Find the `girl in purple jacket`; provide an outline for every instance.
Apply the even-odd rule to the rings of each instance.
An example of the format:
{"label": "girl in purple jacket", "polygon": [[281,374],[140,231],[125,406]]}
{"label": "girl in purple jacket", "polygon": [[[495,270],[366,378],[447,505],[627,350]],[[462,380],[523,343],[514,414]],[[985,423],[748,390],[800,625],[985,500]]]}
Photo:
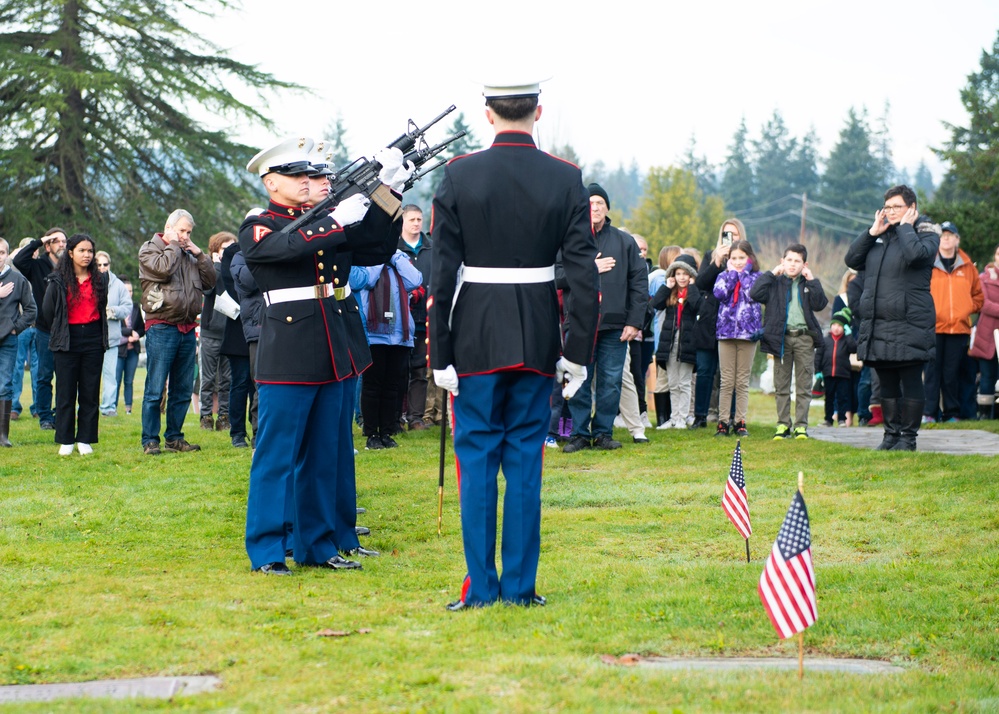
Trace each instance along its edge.
{"label": "girl in purple jacket", "polygon": [[[716,279],[713,292],[719,303],[716,335],[718,340],[720,378],[719,419],[716,436],[728,436],[733,429],[737,436],[748,436],[746,421],[750,377],[758,340],[762,335],[762,306],[750,299],[750,291],[759,275],[758,260],[749,241],[741,240],[732,245],[726,269]],[[732,427],[723,419],[728,415],[733,391],[735,395],[735,420]]]}

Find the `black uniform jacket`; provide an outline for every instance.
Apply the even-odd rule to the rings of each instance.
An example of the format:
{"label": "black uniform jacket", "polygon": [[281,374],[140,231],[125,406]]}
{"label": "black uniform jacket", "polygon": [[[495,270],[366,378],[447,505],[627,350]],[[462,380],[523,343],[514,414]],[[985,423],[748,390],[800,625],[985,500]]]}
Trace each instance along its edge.
{"label": "black uniform jacket", "polygon": [[450,160],[434,200],[432,218],[432,296],[429,306],[430,365],[437,370],[454,364],[458,375],[482,374],[518,368],[552,375],[560,352],[559,309],[554,281],[542,283],[494,284],[464,282],[455,301],[459,266],[510,268],[535,268],[553,266],[561,248],[561,260],[573,297],[569,317],[572,327],[561,352],[572,362],[585,365],[591,361],[598,319],[599,289],[588,197],[578,167],[539,151],[528,133],[502,131],[489,149]]}
{"label": "black uniform jacket", "polygon": [[[347,286],[351,264],[370,265],[387,261],[394,251],[402,225],[376,206],[370,207],[363,221],[343,229],[327,215],[289,234],[280,233],[281,228],[300,216],[309,207],[289,207],[270,202],[265,212],[245,218],[239,232],[239,241],[243,257],[261,291],[322,285]],[[356,301],[352,295],[338,302],[333,296],[264,305],[258,348],[256,382],[276,384],[320,384],[357,376],[371,364],[371,357]]]}

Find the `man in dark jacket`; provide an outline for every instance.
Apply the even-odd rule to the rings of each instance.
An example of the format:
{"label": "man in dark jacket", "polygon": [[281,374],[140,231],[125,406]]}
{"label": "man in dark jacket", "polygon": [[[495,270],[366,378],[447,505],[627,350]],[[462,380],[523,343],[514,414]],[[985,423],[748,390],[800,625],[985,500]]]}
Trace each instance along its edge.
{"label": "man in dark jacket", "polygon": [[398,247],[422,275],[422,285],[410,294],[410,309],[415,323],[414,346],[410,354],[406,421],[410,430],[418,431],[425,429],[424,415],[427,402],[428,381],[427,376],[427,317],[426,298],[430,291],[431,279],[431,256],[432,242],[428,236],[422,232],[423,213],[419,206],[409,204],[402,207],[402,221],[403,225]]}
{"label": "man in dark jacket", "polygon": [[[762,272],[750,292],[750,298],[766,306],[763,335],[761,345],[763,352],[774,356],[774,385],[778,421],[774,440],[792,437],[806,440],[814,365],[814,350],[822,341],[822,333],[814,313],[823,309],[829,302],[818,279],[813,276],[807,262],[807,248],[800,244],[794,244],[786,248],[782,261],[772,271]],[[795,377],[796,404],[793,431],[790,416],[790,389],[793,369]]]}
{"label": "man in dark jacket", "polygon": [[[609,450],[621,448],[621,443],[612,438],[613,422],[619,407],[625,358],[629,342],[640,337],[647,307],[648,275],[646,265],[633,238],[628,234],[612,226],[608,214],[610,203],[606,190],[594,183],[588,186],[591,211],[591,223],[598,251],[596,262],[600,278],[600,321],[593,361],[587,367],[587,378],[568,404],[573,420],[572,435],[562,451],[570,453],[590,448]],[[596,379],[595,394],[591,393],[591,382]]]}
{"label": "man in dark jacket", "polygon": [[[30,282],[36,306],[41,306],[47,286],[47,279],[65,249],[67,237],[65,231],[58,227],[52,227],[41,238],[33,241],[20,250],[13,260],[13,266]],[[36,348],[38,356],[37,380],[33,385],[33,394],[39,419],[40,428],[46,430],[55,430],[55,419],[52,407],[52,383],[54,375],[54,358],[49,346],[51,328],[39,308],[35,323],[36,329]],[[37,258],[33,257],[38,248],[44,248]]]}

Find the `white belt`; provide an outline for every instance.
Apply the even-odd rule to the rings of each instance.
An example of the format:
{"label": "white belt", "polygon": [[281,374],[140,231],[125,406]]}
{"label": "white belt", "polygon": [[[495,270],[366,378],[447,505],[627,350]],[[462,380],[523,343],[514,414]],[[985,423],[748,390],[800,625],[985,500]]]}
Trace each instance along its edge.
{"label": "white belt", "polygon": [[340,300],[346,299],[351,293],[349,285],[338,287],[328,284],[319,284],[319,285],[271,290],[263,292],[265,303],[269,306],[273,304],[304,300],[320,299],[330,297]]}
{"label": "white belt", "polygon": [[496,284],[518,284],[552,282],[555,278],[554,266],[531,268],[514,268],[480,267],[461,265],[461,282]]}

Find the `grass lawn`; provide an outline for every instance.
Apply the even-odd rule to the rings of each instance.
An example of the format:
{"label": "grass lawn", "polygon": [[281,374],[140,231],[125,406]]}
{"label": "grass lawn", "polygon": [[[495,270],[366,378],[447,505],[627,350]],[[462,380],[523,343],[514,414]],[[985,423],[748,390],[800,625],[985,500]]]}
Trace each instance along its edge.
{"label": "grass lawn", "polygon": [[[196,415],[188,414],[186,438],[202,445],[201,453],[142,456],[138,396],[134,415],[101,420],[101,439],[93,456],[58,458],[52,437],[27,416],[11,425],[16,448],[0,452],[0,680],[7,684],[213,673],[224,681],[221,691],[173,701],[76,700],[16,707],[25,712],[141,711],[163,709],[286,712],[367,711],[640,711],[999,711],[999,458],[870,452],[818,441],[771,442],[773,399],[753,394],[744,460],[754,530],[751,565],[746,563],[743,541],[721,513],[720,500],[735,441],[713,437],[710,430],[649,433],[654,443],[610,453],[546,454],[542,554],[538,589],[550,602],[546,608],[497,607],[451,614],[442,605],[456,598],[464,571],[453,463],[448,464],[443,538],[436,536],[437,430],[401,436],[399,449],[358,454],[359,523],[373,529],[363,544],[383,552],[357,573],[298,569],[291,579],[251,575],[242,543],[250,452],[231,448],[227,435],[200,431]],[[604,664],[601,655],[796,656],[796,640],[778,641],[755,592],[760,571],[793,494],[798,469],[805,471],[805,494],[811,517],[819,619],[806,633],[806,677],[800,684],[794,672],[672,672]],[[869,657],[901,664],[906,672],[886,677],[807,672],[808,656]],[[323,629],[350,632],[348,637],[319,637]]]}

